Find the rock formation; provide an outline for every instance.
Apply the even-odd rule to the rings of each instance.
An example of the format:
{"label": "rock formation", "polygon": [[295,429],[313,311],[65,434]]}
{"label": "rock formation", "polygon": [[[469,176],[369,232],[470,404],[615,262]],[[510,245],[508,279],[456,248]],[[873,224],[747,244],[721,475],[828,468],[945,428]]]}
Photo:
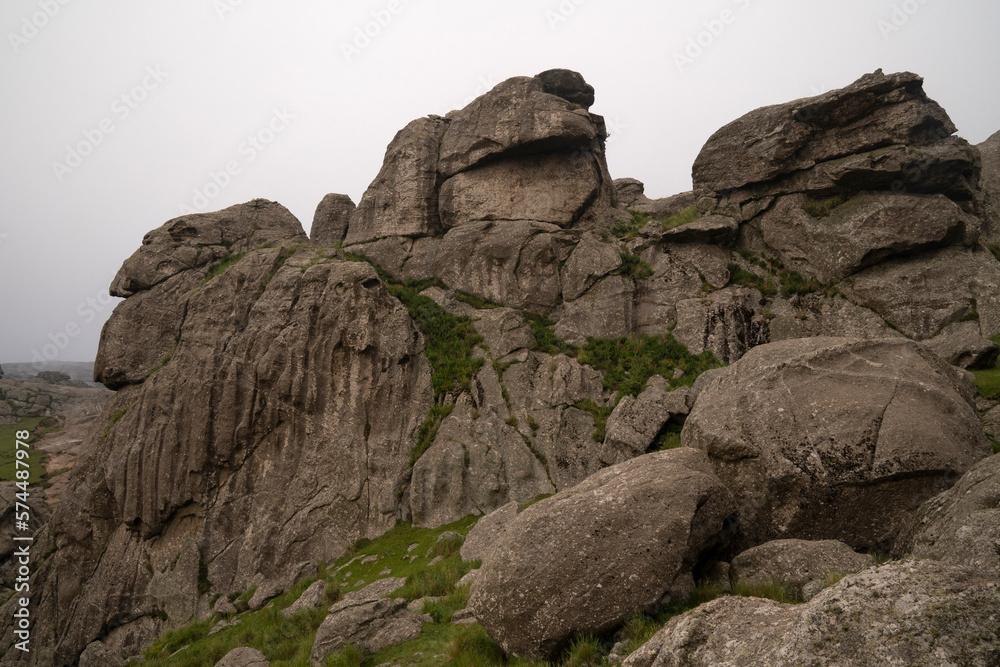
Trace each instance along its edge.
{"label": "rock formation", "polygon": [[[964,564],[905,561],[853,574],[800,608],[738,598],[715,601],[673,621],[626,664],[710,664],[743,654],[795,665],[873,655],[888,660],[974,662],[998,650],[987,612],[996,606],[993,458],[977,417],[996,403],[975,395],[963,368],[989,368],[1000,350],[1000,287],[997,134],[977,148],[952,135],[956,127],[914,74],[869,74],[842,90],[753,111],[714,133],[693,164],[693,191],[652,201],[636,179],[612,180],[605,160],[605,121],[591,111],[596,91],[576,72],[554,70],[503,82],[461,110],[411,121],[389,144],[382,167],[356,207],[348,195],[328,194],[316,209],[311,239],[282,205],[259,199],[214,213],[181,216],[150,232],[110,285],[120,302],[102,333],[94,377],[116,392],[90,428],[51,518],[36,534],[34,653],[26,658],[11,651],[13,598],[0,607],[0,664],[68,665],[137,655],[164,630],[234,609],[229,597],[254,589],[246,604],[256,610],[363,538],[379,537],[401,520],[430,528],[491,511],[460,552],[483,563],[460,621],[479,622],[506,651],[550,660],[581,633],[614,633],[629,617],[686,597],[698,578],[748,580],[753,549],[780,551],[786,572],[757,570],[813,595],[817,569],[858,569],[871,561],[849,549],[895,549],[900,557],[952,559],[961,551]],[[315,640],[314,663],[349,641],[369,649],[418,634],[424,618],[370,591],[337,603]],[[46,401],[5,378],[0,420],[12,423]],[[866,591],[908,599],[892,641],[876,641],[889,602]],[[300,608],[322,603],[318,585]],[[936,615],[961,601],[966,612]],[[261,660],[247,650],[229,661]],[[396,587],[384,571],[374,585]]]}

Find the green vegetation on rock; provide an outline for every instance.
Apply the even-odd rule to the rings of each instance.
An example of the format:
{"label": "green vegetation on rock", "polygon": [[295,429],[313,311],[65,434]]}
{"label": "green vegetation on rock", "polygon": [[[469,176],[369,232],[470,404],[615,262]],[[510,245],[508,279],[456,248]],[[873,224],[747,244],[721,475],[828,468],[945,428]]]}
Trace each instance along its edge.
{"label": "green vegetation on rock", "polygon": [[[647,335],[614,339],[590,339],[580,349],[578,360],[604,373],[604,387],[622,394],[638,395],[652,375],[659,374],[669,381],[672,387],[691,385],[701,372],[723,366],[709,350],[694,356],[685,346],[675,340],[670,333],[658,336]],[[673,379],[674,372],[679,368],[684,374],[679,378]]]}
{"label": "green vegetation on rock", "polygon": [[829,215],[831,211],[844,203],[848,200],[846,193],[842,193],[824,200],[810,200],[803,204],[803,210],[811,216],[815,218],[820,219]]}
{"label": "green vegetation on rock", "polygon": [[661,223],[664,231],[667,231],[693,221],[699,217],[697,206],[692,206],[685,209],[676,215],[669,218]]}
{"label": "green vegetation on rock", "polygon": [[[39,432],[43,419],[52,419],[37,417],[28,419],[16,424],[0,425],[0,442],[3,446],[0,450],[0,481],[17,481],[16,474],[17,470],[15,438],[18,431],[27,430],[31,433],[31,438],[27,441],[29,445],[35,442],[40,434]],[[28,450],[28,457],[26,461],[30,475],[27,481],[31,485],[40,483],[44,476],[44,465],[46,454],[32,446]]]}
{"label": "green vegetation on rock", "polygon": [[622,263],[619,270],[622,275],[626,275],[636,280],[640,280],[648,278],[653,274],[652,266],[646,261],[641,259],[639,256],[622,252],[620,255]]}

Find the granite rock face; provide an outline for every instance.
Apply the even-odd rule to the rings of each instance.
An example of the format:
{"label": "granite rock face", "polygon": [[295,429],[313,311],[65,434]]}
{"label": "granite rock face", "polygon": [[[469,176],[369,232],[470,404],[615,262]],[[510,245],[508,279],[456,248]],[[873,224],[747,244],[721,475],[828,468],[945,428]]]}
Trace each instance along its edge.
{"label": "granite rock face", "polygon": [[706,451],[717,473],[739,501],[741,543],[745,548],[775,539],[841,540],[855,548],[885,548],[902,528],[908,513],[929,497],[950,487],[959,477],[991,451],[981,431],[972,400],[954,369],[910,341],[869,341],[829,338],[787,340],[758,347],[724,371],[716,373],[699,395],[681,433],[683,445]]}

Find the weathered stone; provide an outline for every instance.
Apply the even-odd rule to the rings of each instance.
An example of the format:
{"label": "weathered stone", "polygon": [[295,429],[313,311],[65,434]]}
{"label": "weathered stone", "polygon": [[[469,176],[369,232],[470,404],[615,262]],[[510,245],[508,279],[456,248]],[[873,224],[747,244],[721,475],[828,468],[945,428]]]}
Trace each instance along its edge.
{"label": "weathered stone", "polygon": [[779,538],[838,539],[856,548],[888,545],[913,510],[926,499],[948,487],[971,466],[990,453],[965,388],[958,385],[954,369],[912,342],[900,340],[862,341],[829,337],[785,341],[757,347],[723,372],[716,373],[699,395],[681,433],[684,445],[706,450],[717,472],[739,500],[742,545],[751,546]]}
{"label": "weathered stone", "polygon": [[305,589],[296,601],[281,611],[281,614],[286,617],[290,617],[300,611],[315,609],[321,607],[323,603],[327,585],[326,580],[320,579],[315,582]]}
{"label": "weathered stone", "polygon": [[[470,514],[485,514],[512,501],[524,503],[539,495],[555,491],[541,462],[533,453],[516,428],[507,422],[508,418],[496,403],[484,401],[477,408],[467,394],[460,399],[452,412],[441,424],[433,444],[414,464],[410,490],[410,504],[414,525],[436,527],[450,523]],[[477,387],[486,382],[496,382],[493,367],[484,367],[477,378]],[[494,389],[499,395],[499,383]]]}
{"label": "weathered stone", "polygon": [[832,297],[818,292],[791,298],[773,297],[766,307],[775,315],[768,323],[769,338],[771,342],[791,339],[824,336],[864,339],[891,338],[902,338],[903,334],[893,329],[880,317],[871,310],[854,304],[838,294]]}
{"label": "weathered stone", "polygon": [[757,109],[730,123],[713,134],[696,158],[693,168],[695,194],[727,191],[776,179],[780,175],[808,169],[819,163],[892,145],[927,146],[948,136],[957,130],[941,107],[927,97],[922,88],[922,78],[910,73],[884,74],[879,70],[861,78],[849,86],[814,97]]}
{"label": "weathered stone", "polygon": [[644,454],[654,442],[665,425],[674,417],[688,414],[690,390],[685,387],[672,391],[667,381],[659,375],[653,375],[637,398],[629,395],[623,396],[607,420],[605,438],[598,452],[602,461],[609,465],[620,463]]}
{"label": "weathered stone", "polygon": [[606,136],[603,119],[592,115],[567,100],[545,92],[543,83],[539,78],[515,77],[501,83],[460,111],[449,114],[450,123],[440,145],[439,171],[446,179],[502,155],[570,151],[582,148],[590,148],[595,141],[602,141]]}
{"label": "weathered stone", "polygon": [[326,194],[317,207],[310,232],[310,239],[315,243],[323,245],[331,245],[344,240],[352,216],[357,206],[347,194]]}
{"label": "weathered stone", "polygon": [[489,554],[471,590],[469,606],[489,634],[506,651],[524,657],[549,659],[558,654],[576,633],[605,633],[638,611],[650,611],[693,585],[691,571],[702,553],[719,542],[725,518],[733,511],[732,501],[703,454],[686,448],[650,454],[601,471],[574,487],[529,507],[508,525],[507,531]]}
{"label": "weathered stone", "polygon": [[767,321],[758,312],[761,296],[758,290],[733,286],[714,292],[703,298],[681,300],[676,305],[677,323],[672,333],[675,339],[686,346],[692,354],[700,354],[705,351],[711,351],[721,362],[728,363],[739,360],[750,348],[769,342],[769,329]]}
{"label": "weathered stone", "polygon": [[697,244],[670,244],[653,246],[641,252],[640,257],[652,266],[653,275],[636,283],[636,333],[655,335],[667,334],[677,323],[677,304],[683,300],[704,297],[703,287],[705,282],[719,289],[729,283],[730,277],[727,266],[731,260],[729,251],[717,246]]}
{"label": "weathered stone", "polygon": [[[38,612],[58,621],[59,636],[39,636],[40,642],[56,648],[52,662],[73,662],[86,645],[122,619],[161,614],[168,591],[185,617],[196,609],[198,579],[206,578],[221,595],[248,589],[253,581],[275,581],[295,563],[333,561],[358,537],[379,535],[397,522],[399,489],[410,474],[409,456],[432,399],[430,368],[422,352],[423,341],[402,304],[392,297],[367,264],[324,259],[305,247],[281,264],[274,259],[280,248],[256,250],[190,294],[176,350],[170,361],[140,385],[125,386],[108,404],[87,438],[96,454],[75,468],[69,489],[48,529],[61,547],[38,566]],[[185,568],[154,574],[143,565],[154,557],[170,560],[190,538],[199,548],[178,560]],[[111,320],[140,316],[125,308]],[[199,574],[199,560],[207,565],[207,573]]]}
{"label": "weathered stone", "polygon": [[413,121],[397,133],[387,149],[381,170],[364,194],[351,219],[344,243],[352,244],[390,236],[420,236],[437,234],[441,226],[438,213],[437,176],[439,146],[448,122],[440,117],[425,117]]}
{"label": "weathered stone", "polygon": [[544,92],[564,99],[573,104],[577,104],[587,109],[594,104],[594,88],[585,81],[582,75],[574,71],[563,69],[553,69],[540,73],[536,77],[541,83]]}
{"label": "weathered stone", "polygon": [[803,587],[810,582],[835,574],[841,576],[857,572],[874,565],[874,559],[868,555],[859,554],[842,542],[834,540],[811,541],[790,539],[771,541],[744,551],[734,558],[729,569],[731,583],[734,587],[740,583],[751,585],[756,584],[780,583],[797,596],[803,597]]}
{"label": "weathered stone", "polygon": [[984,429],[988,434],[992,435],[994,439],[1000,441],[1000,405],[987,410],[987,414],[983,415],[982,421]]}
{"label": "weathered stone", "polygon": [[476,330],[484,339],[484,343],[488,348],[493,358],[499,360],[518,350],[530,349],[534,344],[535,340],[530,327],[526,322],[522,314],[516,310],[508,308],[495,308],[475,312],[472,316]]}
{"label": "weathered stone", "polygon": [[215,667],[269,667],[270,663],[266,659],[263,653],[255,649],[248,647],[240,647],[231,650],[220,660],[215,665]]}
{"label": "weathered stone", "polygon": [[985,369],[994,367],[1000,354],[1000,346],[980,335],[980,327],[978,322],[967,321],[947,325],[938,336],[920,343],[925,347],[944,360],[953,365],[968,369]]}
{"label": "weathered stone", "polygon": [[405,600],[383,598],[374,600],[344,600],[332,606],[329,614],[317,631],[310,657],[310,664],[317,667],[326,663],[326,657],[350,643],[365,653],[375,653],[383,648],[416,638],[420,635],[424,617],[409,611]]}
{"label": "weathered stone", "polygon": [[831,283],[894,256],[908,254],[962,240],[968,234],[978,235],[979,222],[943,195],[928,195],[877,193],[861,193],[833,209],[825,217],[817,218],[804,210],[809,200],[801,195],[782,196],[770,209],[750,224],[757,227],[770,252],[791,270]]}
{"label": "weathered stone", "polygon": [[484,560],[491,550],[498,539],[503,535],[507,526],[521,511],[519,503],[515,502],[510,502],[479,519],[475,526],[470,530],[460,550],[460,554],[463,561]]}
{"label": "weathered stone", "polygon": [[363,588],[346,594],[343,598],[345,600],[368,600],[388,597],[393,592],[405,584],[405,579],[394,577],[388,577],[374,581]]}
{"label": "weathered stone", "polygon": [[870,308],[906,336],[919,340],[933,337],[951,323],[966,319],[979,321],[981,335],[988,338],[1000,333],[1000,262],[989,252],[958,247],[952,247],[908,258],[897,258],[864,270],[844,281],[838,288],[852,301],[859,305]]}
{"label": "weathered stone", "polygon": [[96,641],[89,644],[80,656],[78,663],[79,667],[121,667],[126,663],[119,652],[99,641]]}
{"label": "weathered stone", "polygon": [[630,210],[649,215],[656,221],[663,221],[678,214],[689,207],[696,205],[696,200],[693,192],[686,192],[673,195],[665,198],[651,199],[644,194],[644,183],[633,178],[614,179],[615,192],[620,204]]}
{"label": "weathered stone", "polygon": [[308,240],[298,220],[280,204],[262,199],[255,199],[250,202],[233,206],[218,212],[188,215],[173,219],[144,236],[142,247],[123,263],[110,288],[111,296],[127,297],[160,284],[178,273],[200,268],[267,244],[281,244],[300,243]]}
{"label": "weathered stone", "polygon": [[601,169],[590,152],[576,152],[571,154],[549,153],[505,159],[459,173],[443,183],[440,190],[440,214],[443,227],[448,228],[475,221],[532,220],[568,228],[581,219],[601,193],[603,185]]}
{"label": "weathered stone", "polygon": [[511,416],[515,417],[520,433],[544,459],[548,475],[558,491],[575,485],[602,467],[598,454],[598,444],[594,439],[595,427],[593,415],[576,407],[587,400],[598,406],[608,406],[613,395],[603,389],[603,374],[561,354],[553,356],[532,352],[525,362],[512,365],[503,373],[503,384],[508,389]]}
{"label": "weathered stone", "polygon": [[1000,574],[1000,456],[995,455],[982,460],[968,471],[952,488],[929,500],[914,514],[894,546],[893,555],[897,557],[926,558],[943,561],[950,565],[963,565],[975,568],[980,571]]}
{"label": "weathered stone", "polygon": [[573,250],[560,272],[563,298],[569,301],[577,299],[599,279],[618,268],[622,263],[620,251],[612,243],[604,243],[591,233],[585,233]]}
{"label": "weathered stone", "polygon": [[985,242],[995,245],[1000,244],[1000,130],[992,135],[985,141],[977,145],[981,158],[981,174],[979,183],[981,190],[981,200],[979,204],[979,214],[984,224],[982,237]]}
{"label": "weathered stone", "polygon": [[715,215],[709,215],[698,218],[691,222],[664,231],[660,237],[662,242],[669,243],[700,243],[727,246],[732,244],[736,237],[738,229],[738,223],[733,219],[725,216]]}
{"label": "weathered stone", "polygon": [[468,608],[457,611],[452,615],[451,622],[457,624],[470,624],[477,623],[478,621],[473,610]]}
{"label": "weathered stone", "polygon": [[885,664],[929,667],[943,665],[992,665],[1000,649],[1000,635],[996,627],[996,610],[1000,604],[1000,585],[995,574],[928,561],[895,562],[850,575],[802,605],[787,605],[760,598],[729,596],[720,598],[672,619],[661,631],[627,658],[622,667],[714,666],[719,665],[762,666],[876,665]]}
{"label": "weathered stone", "polygon": [[559,263],[568,255],[572,239],[554,225],[522,221],[501,223],[487,222],[470,223],[451,229],[437,247],[432,262],[432,274],[449,286],[506,306],[546,313],[556,306],[560,297]]}
{"label": "weathered stone", "polygon": [[386,271],[389,275],[398,280],[402,279],[402,268],[410,256],[414,243],[409,237],[389,236],[374,241],[356,244],[349,247],[349,252],[365,258]]}
{"label": "weathered stone", "polygon": [[580,344],[586,342],[586,337],[603,338],[617,338],[630,335],[634,329],[635,280],[623,275],[611,275],[603,278],[577,299],[564,302],[562,313],[555,327],[555,335],[571,343]]}

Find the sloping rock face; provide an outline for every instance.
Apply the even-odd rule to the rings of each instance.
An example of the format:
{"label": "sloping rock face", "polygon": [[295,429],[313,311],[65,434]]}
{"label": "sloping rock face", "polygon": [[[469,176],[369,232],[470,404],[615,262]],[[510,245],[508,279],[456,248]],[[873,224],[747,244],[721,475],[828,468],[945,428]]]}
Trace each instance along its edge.
{"label": "sloping rock face", "polygon": [[999,131],[977,146],[981,156],[981,178],[980,183],[981,189],[980,214],[984,223],[982,237],[985,242],[995,245],[1000,243],[1000,133]]}
{"label": "sloping rock face", "polygon": [[550,659],[558,655],[576,633],[603,633],[614,628],[635,612],[652,609],[676,596],[684,598],[694,585],[692,571],[705,551],[722,542],[726,520],[735,507],[726,489],[713,473],[705,454],[687,448],[646,455],[596,473],[575,487],[530,506],[512,521],[485,560],[471,588],[469,605],[485,629],[504,650],[524,657]]}
{"label": "sloping rock face", "polygon": [[733,665],[762,666],[878,665],[883,664],[924,666],[953,665],[993,666],[1000,651],[1000,633],[996,625],[996,611],[1000,602],[1000,580],[992,573],[930,561],[902,561],[850,575],[802,605],[785,605],[765,599],[733,596],[717,599],[671,620],[659,633],[625,660],[622,667],[656,667]]}
{"label": "sloping rock face", "polygon": [[[356,538],[377,536],[394,525],[398,515],[397,493],[408,477],[410,452],[432,399],[429,364],[423,354],[423,338],[400,303],[388,293],[368,264],[330,259],[312,248],[269,247],[251,251],[219,275],[197,264],[131,295],[114,313],[102,337],[99,379],[121,387],[87,437],[89,455],[74,471],[70,489],[40,541],[53,551],[36,574],[38,614],[53,621],[38,626],[39,664],[71,664],[90,640],[116,628],[166,616],[170,626],[188,622],[208,606],[208,589],[222,595],[280,576],[302,562],[332,561]],[[131,349],[147,341],[128,332],[150,326],[138,314],[148,312],[182,313],[171,324],[170,357],[159,364]],[[125,263],[114,285],[149,284],[150,267],[176,264],[160,243],[149,243]],[[183,244],[213,237],[219,215],[186,217],[176,254],[185,257],[198,251]],[[255,202],[226,212],[231,219],[253,221],[257,210],[274,211],[278,205]],[[233,247],[252,247],[260,230],[247,222],[249,239],[227,236]],[[295,243],[302,238],[301,230],[288,230],[273,242]],[[179,223],[174,220],[147,238],[168,238]],[[128,307],[133,298],[144,301],[141,311]],[[110,374],[129,379],[128,385],[110,380]]]}
{"label": "sloping rock face", "polygon": [[698,397],[681,433],[683,445],[707,451],[715,470],[739,500],[741,545],[746,547],[781,538],[838,539],[856,548],[887,546],[902,527],[908,513],[926,499],[948,487],[991,450],[980,429],[971,394],[958,381],[957,371],[910,341],[870,341],[813,337],[756,347],[735,364],[714,374]]}
{"label": "sloping rock face", "polygon": [[385,648],[420,636],[422,623],[430,619],[409,611],[405,599],[370,598],[362,600],[342,600],[331,607],[330,612],[317,631],[309,663],[316,667],[325,666],[327,656],[351,643],[365,653],[373,653]]}
{"label": "sloping rock face", "polygon": [[1000,574],[1000,456],[994,455],[981,461],[967,472],[953,487],[926,502],[912,517],[894,546],[893,554],[897,557],[924,558],[938,560],[952,564],[974,567],[982,571]]}

